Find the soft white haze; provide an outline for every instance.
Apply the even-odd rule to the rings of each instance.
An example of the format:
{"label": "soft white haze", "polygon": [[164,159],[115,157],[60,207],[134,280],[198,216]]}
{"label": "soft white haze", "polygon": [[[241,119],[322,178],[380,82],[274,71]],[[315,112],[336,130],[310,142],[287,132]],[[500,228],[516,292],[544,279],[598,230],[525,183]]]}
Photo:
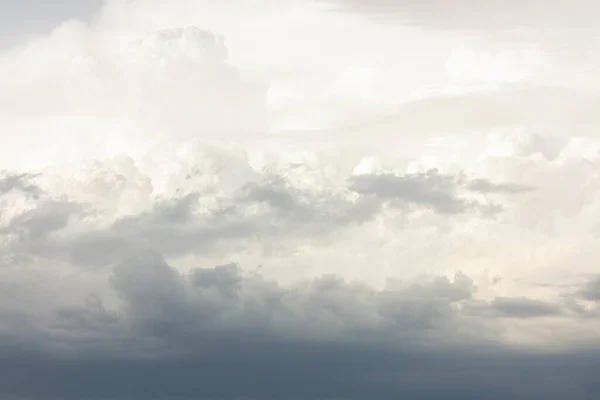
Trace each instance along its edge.
{"label": "soft white haze", "polygon": [[[52,32],[10,42],[0,53],[0,366],[25,359],[31,351],[47,354],[48,370],[77,371],[69,362],[92,366],[81,378],[112,376],[111,385],[43,383],[35,391],[18,382],[29,373],[27,363],[0,385],[0,394],[39,398],[38,389],[50,398],[143,398],[145,392],[125,389],[109,364],[121,360],[154,360],[149,379],[183,354],[220,358],[206,350],[223,338],[228,354],[247,354],[258,383],[262,363],[293,391],[303,389],[305,398],[377,398],[404,393],[390,382],[433,390],[437,382],[458,396],[468,382],[477,382],[476,398],[596,398],[591,371],[555,380],[531,367],[531,383],[523,383],[499,353],[525,358],[600,351],[600,131],[600,28],[595,24],[600,7],[591,1],[485,1],[281,0],[275,1],[109,0],[92,13],[78,9],[61,15]],[[344,370],[333,379],[327,372],[304,385],[288,377],[312,373],[279,368],[288,360],[270,357],[269,346],[245,344],[267,339],[279,346],[356,346],[369,354],[382,350],[463,356],[474,375],[455,376],[451,369],[421,367],[414,375],[373,358],[374,368]],[[237,381],[233,371],[230,384],[178,392],[183,397],[284,397],[291,394]],[[379,389],[338,389],[355,374]],[[220,383],[219,367],[209,363],[207,381]],[[313,353],[294,347],[292,361]],[[479,354],[486,354],[486,367],[476,367]],[[482,397],[488,390],[508,397]],[[146,387],[131,377],[130,388]],[[167,385],[159,398],[172,398]],[[322,357],[338,361],[335,350]]]}

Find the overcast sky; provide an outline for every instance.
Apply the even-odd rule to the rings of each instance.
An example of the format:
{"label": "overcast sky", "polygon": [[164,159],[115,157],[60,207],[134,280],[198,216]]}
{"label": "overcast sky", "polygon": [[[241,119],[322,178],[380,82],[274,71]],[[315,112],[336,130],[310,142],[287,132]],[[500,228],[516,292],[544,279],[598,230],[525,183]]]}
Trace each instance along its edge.
{"label": "overcast sky", "polygon": [[598,5],[591,1],[485,1],[281,0],[275,1],[137,0],[38,2],[0,1],[0,400],[251,399],[597,399],[600,392],[600,242],[600,93]]}

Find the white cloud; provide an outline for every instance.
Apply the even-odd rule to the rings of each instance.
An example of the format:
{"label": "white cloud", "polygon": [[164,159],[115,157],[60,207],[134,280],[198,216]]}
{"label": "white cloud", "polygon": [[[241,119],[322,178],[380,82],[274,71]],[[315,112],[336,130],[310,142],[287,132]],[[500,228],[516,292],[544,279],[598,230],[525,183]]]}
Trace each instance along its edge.
{"label": "white cloud", "polygon": [[[3,151],[7,163],[20,161],[16,153],[34,151],[34,157],[51,158],[103,156],[123,152],[139,154],[152,143],[160,139],[183,140],[261,133],[267,130],[265,103],[265,86],[251,80],[245,81],[236,68],[227,63],[227,46],[213,33],[193,27],[157,31],[131,41],[126,48],[111,45],[112,38],[73,21],[57,28],[49,38],[32,42],[27,47],[8,53],[0,63],[6,83],[1,96],[6,142]],[[35,149],[29,148],[33,137],[40,145]]]}
{"label": "white cloud", "polygon": [[544,1],[538,0],[514,1],[490,1],[483,3],[476,0],[463,1],[455,0],[445,0],[437,2],[419,2],[408,0],[397,1],[383,0],[320,0],[324,3],[335,4],[383,21],[405,24],[421,25],[436,29],[450,29],[454,30],[482,32],[509,30],[525,31],[530,30],[536,31],[550,28],[565,31],[586,32],[596,27],[588,14],[597,6],[595,2],[587,0],[578,0],[574,2],[566,3],[559,0]]}
{"label": "white cloud", "polygon": [[[432,364],[463,363],[486,389],[484,375],[541,360],[545,350],[556,349],[571,354],[598,350],[597,251],[600,141],[596,138],[598,94],[593,79],[565,85],[573,69],[565,52],[554,53],[546,47],[503,42],[495,36],[479,42],[454,31],[443,35],[423,23],[420,29],[378,24],[362,15],[336,13],[308,1],[223,3],[196,1],[109,1],[93,23],[68,22],[51,33],[1,55],[0,131],[0,322],[0,354],[0,365],[37,348],[55,371],[79,370],[86,379],[31,389],[15,383],[13,393],[62,397],[124,397],[123,385],[96,387],[92,375],[119,381],[114,365],[133,363],[127,377],[149,367],[151,378],[175,362],[202,363],[200,379],[211,398],[247,394],[275,398],[279,392],[264,383],[277,377],[310,398],[355,393],[355,398],[403,393],[394,374],[411,377],[420,390],[442,390],[428,381],[438,378],[459,392],[470,386]],[[494,382],[499,394],[550,396],[542,378],[526,388],[507,372],[506,381]],[[334,376],[309,367],[303,374],[285,370],[291,365],[305,365],[306,357],[327,367],[335,359],[345,382],[359,382],[364,391],[340,385]],[[430,357],[418,379],[407,373],[406,357]],[[246,393],[231,393],[231,385],[215,362],[221,359]],[[165,375],[162,397],[168,396],[185,373]],[[244,386],[240,364],[262,384]],[[576,389],[562,381],[551,388],[557,396]],[[31,364],[17,364],[15,375],[38,371]],[[148,395],[133,377],[134,398]],[[482,368],[472,366],[482,360],[496,367]],[[182,397],[198,388],[182,385]],[[300,374],[316,386],[299,384]],[[296,131],[275,134],[273,127]],[[563,60],[550,69],[547,61]],[[379,393],[370,379],[383,386]],[[249,354],[245,365],[238,356]]]}

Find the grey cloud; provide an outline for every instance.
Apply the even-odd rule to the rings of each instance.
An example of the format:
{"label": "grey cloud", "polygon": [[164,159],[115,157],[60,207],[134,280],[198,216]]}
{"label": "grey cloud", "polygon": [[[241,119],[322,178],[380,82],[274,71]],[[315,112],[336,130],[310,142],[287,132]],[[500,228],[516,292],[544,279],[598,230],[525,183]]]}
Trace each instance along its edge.
{"label": "grey cloud", "polygon": [[164,226],[175,226],[187,223],[194,217],[195,208],[199,207],[200,195],[197,193],[192,193],[179,197],[175,197],[171,199],[158,201],[150,212],[144,212],[137,215],[123,217],[115,222],[114,226],[116,230],[127,230],[128,226],[138,224]]}
{"label": "grey cloud", "polygon": [[242,281],[239,268],[236,264],[231,263],[229,264],[221,265],[217,266],[213,269],[198,269],[194,270],[190,278],[192,285],[203,288],[218,287],[220,292],[228,293],[229,296],[237,296],[241,287]]}
{"label": "grey cloud", "polygon": [[[430,208],[438,213],[449,214],[472,212],[489,215],[502,209],[497,205],[464,198],[464,186],[489,192],[517,192],[525,189],[509,183],[496,184],[482,179],[471,181],[461,176],[447,175],[433,170],[426,173],[401,175],[391,174],[372,174],[351,177],[346,186],[305,189],[296,186],[283,176],[266,174],[262,178],[252,180],[222,195],[194,191],[171,198],[157,200],[151,210],[119,218],[107,227],[86,229],[75,234],[50,239],[49,234],[65,227],[70,219],[80,220],[92,212],[91,206],[71,202],[67,200],[45,200],[37,202],[35,207],[15,217],[0,233],[18,235],[21,239],[15,251],[68,259],[79,265],[106,266],[141,249],[149,249],[170,256],[201,252],[231,252],[234,248],[252,243],[260,245],[266,240],[278,238],[311,240],[320,245],[326,245],[335,233],[345,227],[360,225],[373,219],[383,207],[404,208]],[[353,191],[361,196],[355,199],[349,198]],[[289,240],[287,245],[294,247],[294,240]]]}
{"label": "grey cloud", "polygon": [[12,191],[20,192],[32,197],[38,197],[42,192],[40,187],[30,182],[32,178],[35,178],[35,175],[26,173],[15,174],[5,173],[0,178],[0,197],[7,194]]}
{"label": "grey cloud", "polygon": [[[230,340],[242,347],[271,342],[286,346],[294,343],[319,346],[352,343],[356,346],[417,349],[428,344],[440,345],[439,334],[458,341],[465,334],[457,332],[454,305],[471,299],[475,289],[471,280],[459,273],[453,281],[443,277],[413,285],[397,284],[383,291],[376,291],[360,283],[347,282],[337,277],[327,276],[290,287],[284,287],[255,273],[247,273],[234,264],[194,270],[187,274],[178,273],[156,253],[138,253],[115,266],[110,281],[123,306],[118,310],[106,309],[101,298],[91,292],[81,307],[58,308],[47,330],[35,323],[17,324],[2,327],[14,333],[0,341],[0,346],[19,336],[25,347],[40,348],[41,353],[59,350],[59,355],[120,358],[168,359],[186,354],[195,357],[203,357],[211,346],[231,345]],[[477,334],[469,339],[477,342]],[[17,321],[13,316],[5,321]],[[274,355],[267,352],[265,358]]]}
{"label": "grey cloud", "polygon": [[[155,253],[137,254],[114,267],[112,286],[122,300],[122,310],[107,311],[98,296],[90,295],[82,306],[58,310],[53,331],[42,331],[38,336],[25,335],[36,342],[18,344],[0,335],[0,395],[39,399],[350,398],[591,399],[599,388],[596,378],[600,365],[596,356],[573,353],[558,356],[528,354],[452,330],[466,321],[453,319],[459,309],[453,306],[471,300],[475,289],[472,281],[459,273],[453,280],[439,278],[418,284],[393,284],[381,292],[330,276],[287,288],[231,264],[180,274]],[[453,346],[442,345],[437,335],[454,337]]]}
{"label": "grey cloud", "polygon": [[[198,251],[206,251],[230,242],[253,238],[259,232],[268,230],[268,226],[260,224],[260,219],[254,218],[247,218],[233,205],[224,205],[204,213],[196,213],[192,207],[200,207],[198,196],[194,194],[160,203],[151,211],[117,220],[106,232],[92,233],[84,237],[92,244],[96,237],[106,244],[122,242],[135,246],[147,247],[170,255]],[[77,247],[77,241],[72,245]]]}
{"label": "grey cloud", "polygon": [[200,216],[193,214],[191,207],[198,204],[198,196],[194,194],[167,201],[158,202],[152,211],[122,218],[105,228],[96,228],[80,231],[75,235],[68,235],[63,238],[50,238],[48,234],[65,227],[70,218],[81,219],[89,211],[82,205],[66,201],[47,201],[39,202],[36,207],[13,218],[8,225],[0,230],[0,234],[17,235],[20,239],[12,250],[23,255],[35,254],[68,259],[80,265],[103,266],[117,262],[121,258],[132,255],[141,249],[155,249],[168,254],[179,254],[208,249],[224,241],[251,237],[258,229],[253,221],[245,221],[239,214],[231,218],[227,217],[226,212],[216,211],[212,214]]}
{"label": "grey cloud", "polygon": [[592,279],[585,284],[579,291],[579,295],[583,298],[587,300],[594,301],[600,301],[600,276]]}
{"label": "grey cloud", "polygon": [[123,312],[129,317],[129,322],[142,331],[146,331],[159,336],[168,335],[172,329],[184,329],[191,318],[187,314],[189,310],[183,281],[179,274],[155,253],[146,253],[133,256],[126,259],[115,267],[111,279],[112,286],[125,305]]}
{"label": "grey cloud", "polygon": [[360,199],[356,202],[351,202],[344,196],[345,192],[337,193],[326,188],[320,189],[316,192],[306,192],[295,187],[288,182],[282,176],[269,177],[263,181],[247,185],[235,200],[241,204],[263,203],[268,205],[275,212],[275,216],[283,221],[294,221],[295,224],[316,223],[322,226],[316,229],[322,230],[328,225],[335,226],[346,225],[354,222],[358,223],[367,221],[379,211],[379,205],[366,199]]}
{"label": "grey cloud", "polygon": [[453,307],[457,304],[461,304],[472,299],[476,291],[476,287],[471,279],[463,274],[457,273],[453,282],[444,277],[439,277],[424,285],[420,284],[410,286],[401,290],[390,290],[383,293],[381,302],[383,313],[388,319],[389,325],[394,329],[410,331],[418,336],[426,332],[443,328],[448,334],[454,330],[454,320],[456,316]]}
{"label": "grey cloud", "polygon": [[453,177],[440,174],[434,170],[424,173],[401,176],[389,173],[381,174],[360,175],[352,178],[352,189],[359,193],[367,195],[371,194],[385,199],[405,201],[410,204],[424,205],[443,213],[455,213],[465,211],[468,207],[468,202],[456,196],[456,183]]}
{"label": "grey cloud", "polygon": [[51,237],[53,233],[59,231],[67,226],[70,220],[82,218],[86,213],[85,207],[80,204],[64,200],[43,199],[37,202],[36,206],[13,217],[6,226],[0,228],[0,239],[5,239],[10,245],[5,247],[2,262],[12,264],[19,263],[29,259],[33,256],[38,255],[53,257],[60,253],[61,244]]}
{"label": "grey cloud", "polygon": [[71,348],[87,348],[88,351],[103,352],[111,351],[122,339],[122,321],[118,313],[106,309],[101,298],[94,293],[90,293],[86,298],[83,306],[79,306],[67,307],[56,310],[51,328],[60,335],[64,336],[64,342],[70,342]]}
{"label": "grey cloud", "polygon": [[[113,247],[115,257],[131,248],[149,248],[167,255],[177,255],[194,252],[232,249],[235,245],[272,238],[303,238],[309,240],[318,240],[321,245],[325,244],[330,236],[342,228],[367,222],[379,213],[384,204],[394,207],[402,207],[405,203],[415,207],[428,207],[439,213],[449,214],[472,211],[488,214],[500,210],[495,204],[483,204],[465,199],[459,195],[460,183],[457,177],[430,171],[424,174],[404,175],[376,174],[351,177],[348,188],[341,187],[339,192],[326,188],[312,190],[300,189],[281,176],[266,176],[255,182],[247,183],[230,195],[218,199],[216,207],[205,208],[201,194],[193,193],[175,199],[159,201],[151,211],[119,219],[105,231],[85,233],[68,244],[78,262],[88,262],[85,258],[91,258],[93,264],[107,259],[106,249]],[[357,200],[349,200],[348,189],[361,194]],[[496,190],[515,189],[507,184]]]}
{"label": "grey cloud", "polygon": [[105,357],[60,358],[28,353],[8,353],[0,360],[4,374],[0,389],[7,395],[48,399],[191,399],[237,399],[241,398],[270,399],[394,399],[398,398],[453,399],[559,399],[592,400],[599,387],[595,378],[600,366],[595,355],[569,354],[561,357],[529,355],[508,351],[504,354],[485,352],[478,354],[473,350],[435,356],[414,352],[387,351],[361,346],[309,344],[263,340],[248,341],[223,338],[211,344],[202,357],[184,356],[167,359],[140,360]]}
{"label": "grey cloud", "polygon": [[38,240],[50,233],[50,232],[58,230],[66,226],[70,217],[82,210],[82,207],[78,204],[67,201],[56,201],[51,200],[42,202],[36,207],[18,215],[11,220],[7,227],[0,230],[0,233],[16,233],[25,240]]}
{"label": "grey cloud", "polygon": [[[235,264],[195,269],[186,274],[179,273],[155,253],[137,253],[114,267],[110,283],[121,302],[120,309],[108,309],[100,296],[90,292],[82,305],[57,308],[51,320],[17,312],[16,316],[3,313],[0,324],[0,366],[27,365],[33,350],[41,363],[48,362],[59,369],[71,362],[92,365],[121,365],[130,363],[135,368],[152,365],[161,370],[172,362],[198,364],[198,380],[227,379],[222,374],[210,375],[210,364],[232,367],[241,363],[246,367],[235,370],[237,375],[249,367],[264,380],[273,372],[263,364],[272,361],[285,371],[280,378],[293,384],[299,377],[295,372],[298,362],[312,366],[312,360],[325,352],[331,352],[327,368],[307,379],[312,380],[325,373],[322,385],[330,385],[339,372],[343,379],[347,373],[333,367],[347,353],[332,350],[341,346],[350,351],[361,348],[367,358],[371,352],[380,353],[380,348],[415,349],[434,339],[437,333],[460,338],[453,330],[455,310],[452,305],[469,300],[475,287],[466,276],[458,275],[454,280],[439,278],[416,285],[395,285],[380,293],[360,283],[346,282],[336,277],[323,277],[287,288],[258,274],[245,272]],[[47,389],[48,393],[39,393],[35,396],[78,396],[69,392],[75,388],[64,382],[54,387],[47,379],[33,390]],[[33,388],[19,387],[22,377],[15,372],[8,380],[0,380],[0,393],[28,393]],[[103,394],[84,384],[78,388],[87,399]],[[220,385],[204,395],[229,395],[225,387]],[[242,385],[238,394],[258,395],[253,388]],[[112,395],[119,397],[130,395],[124,387],[116,387]],[[101,380],[113,379],[108,370],[103,370]],[[33,374],[36,370],[37,362],[26,367]],[[166,381],[167,391],[178,391]],[[359,363],[355,373],[366,372]],[[136,386],[135,394],[144,393],[143,389]],[[267,386],[262,389],[266,395],[272,388]],[[343,388],[334,385],[332,394]],[[282,394],[293,396],[296,390]],[[303,359],[301,353],[311,354]],[[100,377],[89,377],[93,381]]]}
{"label": "grey cloud", "polygon": [[443,329],[451,323],[453,311],[448,305],[470,299],[473,293],[473,283],[466,277],[458,275],[454,281],[442,278],[419,285],[401,286],[379,293],[359,283],[347,283],[335,277],[323,277],[303,285],[285,288],[256,274],[245,274],[234,264],[195,270],[188,276],[178,274],[156,254],[130,260],[116,267],[113,274],[113,286],[125,304],[125,314],[130,321],[144,321],[139,327],[144,335],[163,336],[168,331],[179,337],[183,332],[200,334],[214,329],[252,334],[277,334],[281,336],[311,337],[323,340],[339,337],[355,341],[361,338],[356,333],[371,331],[375,334],[387,331],[385,340],[391,342],[395,336],[426,340],[423,329]]}
{"label": "grey cloud", "polygon": [[466,185],[469,190],[485,193],[494,193],[515,194],[526,193],[535,190],[534,188],[526,185],[517,184],[513,183],[493,183],[488,180],[484,179],[476,179],[471,181]]}
{"label": "grey cloud", "polygon": [[[223,250],[227,251],[237,244],[278,237],[324,238],[343,227],[368,221],[379,211],[379,203],[366,198],[353,203],[343,197],[321,190],[317,193],[311,194],[294,187],[282,179],[267,179],[262,182],[247,184],[230,196],[218,199],[217,206],[206,208],[202,203],[202,195],[193,193],[172,199],[161,200],[149,211],[119,219],[106,229],[85,232],[62,243],[56,251],[79,263],[97,265],[105,265],[129,253],[131,249],[147,248],[169,255],[179,255],[193,252]],[[252,210],[262,205],[257,212]]]}
{"label": "grey cloud", "polygon": [[491,310],[501,316],[512,318],[530,318],[554,316],[558,316],[561,314],[561,310],[559,306],[554,304],[538,300],[530,299],[522,297],[518,298],[504,297],[497,297],[491,302],[490,307]]}
{"label": "grey cloud", "polygon": [[492,203],[483,203],[464,197],[463,189],[488,193],[507,193],[514,194],[530,190],[527,186],[509,183],[494,183],[484,179],[469,180],[461,174],[457,175],[443,174],[434,169],[423,173],[399,175],[394,173],[380,173],[359,175],[351,178],[351,189],[365,196],[373,196],[394,206],[405,204],[421,207],[427,207],[443,214],[455,214],[470,211],[477,211],[486,214],[493,214],[502,210],[502,206]]}

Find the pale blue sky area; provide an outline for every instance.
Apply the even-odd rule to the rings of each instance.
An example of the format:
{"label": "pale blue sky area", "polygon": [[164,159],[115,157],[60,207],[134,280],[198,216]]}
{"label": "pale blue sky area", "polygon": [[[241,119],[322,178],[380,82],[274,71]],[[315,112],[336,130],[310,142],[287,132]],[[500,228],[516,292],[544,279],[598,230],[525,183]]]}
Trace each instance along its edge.
{"label": "pale blue sky area", "polygon": [[0,0],[0,47],[10,47],[32,36],[49,32],[57,25],[66,20],[74,18],[88,19],[101,7],[103,0]]}

